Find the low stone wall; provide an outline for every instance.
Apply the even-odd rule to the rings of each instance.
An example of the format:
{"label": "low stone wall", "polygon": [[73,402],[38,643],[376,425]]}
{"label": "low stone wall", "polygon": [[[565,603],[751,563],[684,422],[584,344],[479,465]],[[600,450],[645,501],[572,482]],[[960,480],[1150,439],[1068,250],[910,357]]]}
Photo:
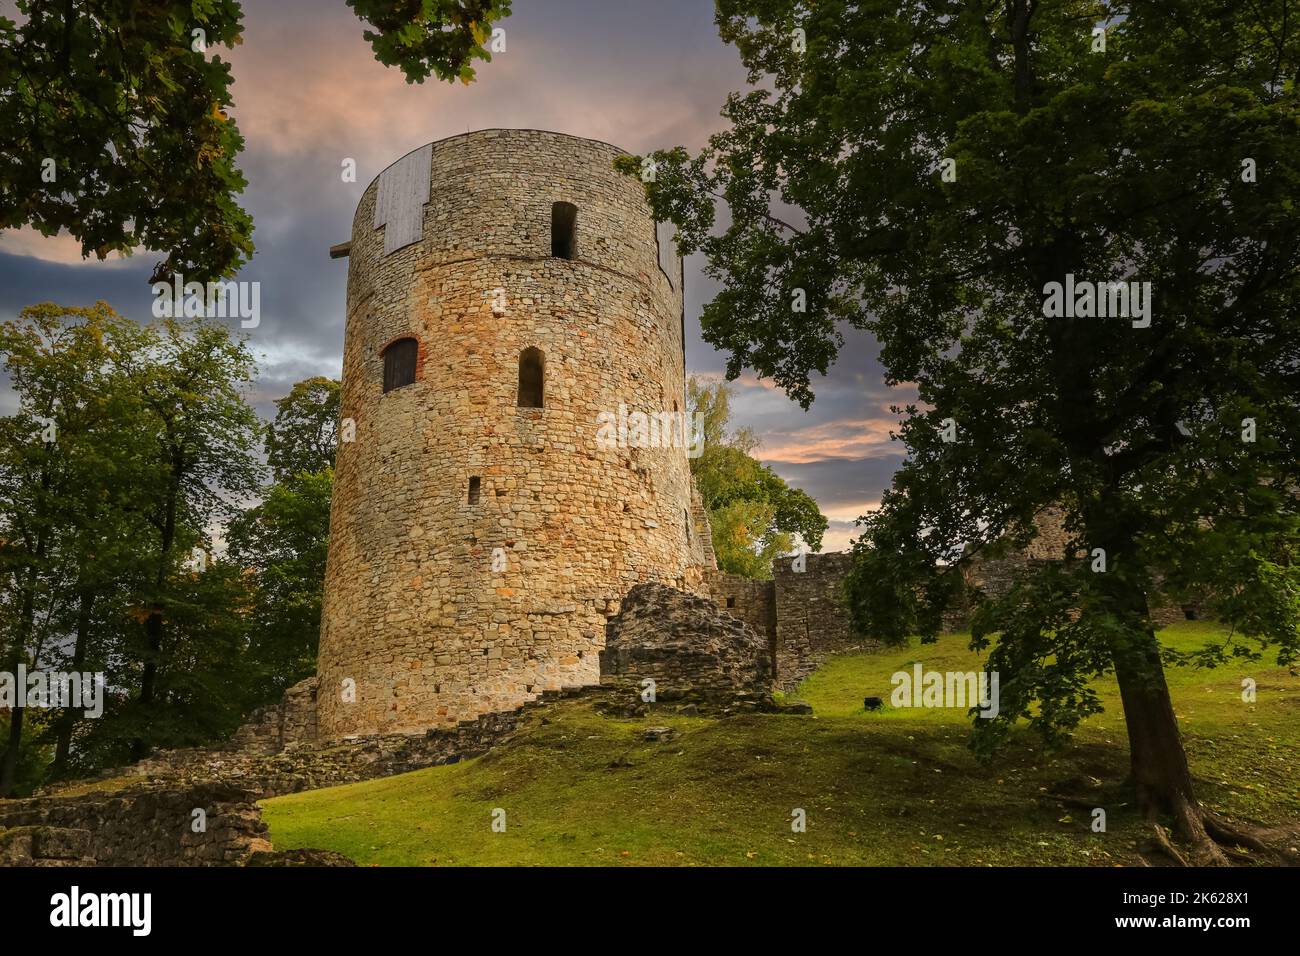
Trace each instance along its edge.
{"label": "low stone wall", "polygon": [[[992,599],[1006,595],[1019,576],[1047,565],[1054,564],[1059,560],[1047,557],[1042,547],[1027,553],[1016,553],[1000,558],[970,560],[964,572],[967,584],[978,589]],[[1159,590],[1159,579],[1157,575],[1156,585],[1157,589],[1148,595],[1148,611],[1150,619],[1156,628],[1162,628],[1185,620],[1198,618],[1203,612],[1199,602],[1185,605],[1175,603]],[[944,618],[944,630],[962,630],[969,626],[969,609],[965,605],[952,607]]]}
{"label": "low stone wall", "polygon": [[314,742],[317,738],[317,690],[320,678],[313,676],[294,685],[286,690],[279,702],[254,711],[231,739],[231,747],[249,753],[276,754],[293,745]]}
{"label": "low stone wall", "polygon": [[[557,700],[604,692],[594,687],[548,692],[518,710],[488,715],[417,735],[377,735],[319,744],[290,743],[280,754],[234,749],[192,749],[160,752],[130,767],[115,769],[80,787],[124,779],[138,781],[127,788],[66,795],[51,791],[25,800],[0,801],[0,866],[347,865],[341,856],[302,851],[274,852],[256,801],[275,796],[399,774],[479,756],[511,736],[531,712],[551,706]],[[272,736],[250,732],[244,737],[265,750]],[[206,813],[206,828],[197,834],[192,827],[196,808]]]}
{"label": "low stone wall", "polygon": [[745,578],[719,571],[706,572],[705,585],[708,595],[729,615],[747,625],[756,633],[768,641],[771,655],[775,665],[776,619],[775,581]]}
{"label": "low stone wall", "polygon": [[851,631],[843,590],[844,580],[851,566],[851,555],[846,552],[803,555],[801,571],[797,570],[796,559],[781,558],[774,562],[775,608],[776,633],[775,638],[776,675],[778,686],[784,690],[791,690],[832,653],[879,648],[879,643],[861,637]]}
{"label": "low stone wall", "polygon": [[850,631],[842,586],[852,562],[848,553],[806,554],[798,571],[792,558],[779,558],[774,563],[772,580],[748,579],[717,571],[705,575],[707,592],[727,614],[744,623],[766,640],[777,686],[786,692],[794,688],[831,653],[879,647],[878,643],[861,638]]}
{"label": "low stone wall", "polygon": [[253,792],[229,783],[208,782],[159,788],[136,788],[113,792],[95,792],[71,796],[52,796],[0,802],[0,864],[14,866],[150,866],[241,865],[255,852],[272,850]]}
{"label": "low stone wall", "polygon": [[316,744],[293,744],[277,754],[230,749],[210,750],[197,749],[161,752],[133,766],[113,771],[114,776],[139,776],[154,781],[219,781],[245,788],[258,799],[389,776],[479,756],[511,735],[526,712],[567,694],[552,691],[519,710],[486,715],[450,728],[436,728],[419,735],[374,735]]}

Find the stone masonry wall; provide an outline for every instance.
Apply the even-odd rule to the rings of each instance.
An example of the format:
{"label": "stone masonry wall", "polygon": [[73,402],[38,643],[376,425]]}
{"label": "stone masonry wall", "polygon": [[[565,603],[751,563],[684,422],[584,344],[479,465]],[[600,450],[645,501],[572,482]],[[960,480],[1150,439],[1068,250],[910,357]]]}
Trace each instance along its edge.
{"label": "stone masonry wall", "polygon": [[[549,692],[511,712],[490,714],[422,734],[361,736],[341,743],[292,741],[281,752],[270,752],[274,735],[243,730],[225,748],[161,751],[130,767],[115,769],[79,786],[93,789],[70,797],[55,791],[20,800],[0,801],[0,866],[65,866],[284,865],[292,862],[293,851],[273,852],[256,801],[285,794],[384,777],[479,756],[515,733],[530,712],[551,706],[559,699],[585,693],[600,694],[600,687]],[[196,808],[206,812],[206,829],[196,834],[192,825]],[[312,850],[308,862],[321,864],[321,854]]]}
{"label": "stone masonry wall", "polygon": [[434,728],[420,734],[366,735],[339,741],[294,744],[277,753],[260,753],[248,750],[195,748],[160,752],[130,767],[114,771],[112,775],[141,778],[155,783],[217,781],[233,784],[255,793],[258,799],[399,774],[479,756],[513,734],[530,708],[546,706],[558,697],[580,692],[578,688],[545,693],[517,710],[488,714],[447,727]]}
{"label": "stone masonry wall", "polygon": [[851,565],[851,555],[839,552],[804,555],[805,571],[794,571],[794,559],[781,558],[774,562],[776,637],[776,677],[778,686],[784,690],[792,689],[831,653],[878,646],[851,633],[842,590],[843,581]]}
{"label": "stone masonry wall", "polygon": [[645,678],[654,680],[656,697],[663,700],[732,700],[739,695],[770,696],[773,682],[770,653],[766,639],[726,612],[708,598],[655,583],[636,585],[623,601],[620,612],[609,621],[606,646],[600,653],[601,680],[608,684],[623,682],[634,685]]}
{"label": "stone masonry wall", "polygon": [[312,677],[298,683],[287,689],[278,703],[263,707],[253,712],[232,738],[231,745],[234,749],[254,754],[276,754],[293,745],[312,742],[318,738],[316,697],[319,678]]}
{"label": "stone masonry wall", "polygon": [[[1071,536],[1064,526],[1064,511],[1059,506],[1051,505],[1041,510],[1035,517],[1035,537],[1022,549],[999,557],[991,558],[975,555],[967,559],[963,571],[967,584],[980,590],[990,597],[999,597],[1009,592],[1017,577],[1029,569],[1065,559],[1070,546]],[[1148,596],[1149,616],[1157,629],[1195,616],[1200,612],[1197,605],[1181,606],[1173,603],[1160,590],[1157,575],[1156,590]],[[959,606],[951,609],[945,616],[945,629],[961,630],[969,626],[969,607]],[[1085,557],[1081,550],[1075,557]]]}
{"label": "stone masonry wall", "polygon": [[691,487],[691,511],[693,532],[698,535],[698,546],[701,550],[702,566],[706,579],[710,572],[717,573],[716,553],[713,545],[711,525],[703,498],[692,478]]}
{"label": "stone masonry wall", "polygon": [[[207,782],[191,785],[0,801],[0,865],[192,866],[199,865],[231,865],[245,862],[253,853],[272,850],[253,792],[229,783]],[[205,812],[204,829],[195,833],[195,810]]]}
{"label": "stone masonry wall", "polygon": [[[685,413],[681,261],[670,253],[662,270],[656,229],[639,181],[613,172],[616,147],[561,134],[529,130],[485,130],[432,143],[430,188],[417,242],[384,254],[385,228],[373,228],[378,182],[368,187],[356,211],[350,247],[341,418],[355,421],[355,440],[339,445],[319,657],[319,732],[326,740],[361,734],[414,732],[516,707],[546,690],[596,683],[606,621],[634,583],[655,580],[688,589],[700,587],[708,535],[694,525],[688,462],[684,448],[602,448],[597,440],[601,412]],[[420,342],[416,382],[382,394],[383,346],[407,335]],[[520,352],[531,346],[545,353],[544,408],[517,407]],[[558,200],[577,205],[576,259],[551,257],[551,207]],[[469,503],[470,477],[480,478],[479,500]]]}
{"label": "stone masonry wall", "polygon": [[767,641],[774,664],[776,649],[776,605],[775,584],[774,580],[760,580],[745,578],[719,571],[712,571],[705,574],[706,592],[726,613],[747,625]]}

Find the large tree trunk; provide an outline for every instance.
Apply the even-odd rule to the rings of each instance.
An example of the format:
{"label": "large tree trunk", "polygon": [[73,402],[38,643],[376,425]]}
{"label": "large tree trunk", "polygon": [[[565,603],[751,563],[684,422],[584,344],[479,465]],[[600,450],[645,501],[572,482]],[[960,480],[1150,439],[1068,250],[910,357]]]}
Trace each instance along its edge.
{"label": "large tree trunk", "polygon": [[[15,705],[10,714],[10,722],[7,746],[0,764],[0,797],[7,797],[11,795],[16,784],[18,758],[21,742],[25,707]],[[20,688],[19,693],[24,691]]]}
{"label": "large tree trunk", "polygon": [[[15,686],[15,705],[10,714],[8,742],[3,756],[0,760],[0,797],[7,797],[11,795],[16,784],[18,760],[21,744],[25,712],[26,686]],[[37,583],[37,571],[34,565],[28,571],[23,589],[18,631],[13,647],[10,664],[10,672],[17,676],[18,665],[26,660],[27,648],[34,630],[35,618],[35,594]],[[38,561],[44,559],[45,545],[42,535],[35,550]]]}
{"label": "large tree trunk", "polygon": [[[1183,864],[1228,863],[1227,858],[1214,839],[1226,837],[1229,843],[1247,841],[1259,849],[1267,849],[1247,836],[1228,831],[1225,825],[1208,817],[1197,801],[1186,754],[1164,673],[1158,640],[1150,624],[1146,594],[1123,563],[1132,560],[1132,543],[1118,509],[1102,521],[1111,533],[1097,536],[1106,543],[1111,569],[1102,573],[1110,609],[1125,625],[1109,642],[1122,702],[1130,750],[1130,777],[1138,807],[1162,850]],[[1169,817],[1174,832],[1186,848],[1186,856],[1169,841],[1160,822],[1161,815]]]}
{"label": "large tree trunk", "polygon": [[[142,671],[140,693],[137,701],[146,715],[153,705],[157,670],[157,662],[162,646],[162,608],[155,607],[151,611],[145,623],[147,649]],[[131,746],[131,759],[135,761],[143,759],[147,754],[149,747],[148,742],[140,735],[133,739]],[[157,593],[161,594],[162,585],[159,581]]]}
{"label": "large tree trunk", "polygon": [[[22,716],[28,710],[18,705],[15,701],[13,710],[9,710],[9,740],[4,751],[4,758],[0,762],[0,798],[12,795],[14,786],[18,781],[18,749],[22,744]],[[22,688],[17,692],[22,693]]]}
{"label": "large tree trunk", "polygon": [[[1197,801],[1187,759],[1159,655],[1158,643],[1151,629],[1143,629],[1111,643],[1129,740],[1131,777],[1138,807],[1161,847],[1179,862],[1198,864],[1229,862],[1206,826],[1210,822],[1218,837],[1226,837],[1229,843],[1254,842],[1234,832],[1223,832],[1223,825],[1214,826]],[[1160,824],[1161,815],[1167,815],[1180,842],[1186,846],[1186,857],[1169,843]]]}
{"label": "large tree trunk", "polygon": [[1135,631],[1127,642],[1114,641],[1112,650],[1130,744],[1131,776],[1140,810],[1151,821],[1160,813],[1168,813],[1177,818],[1196,803],[1189,767],[1159,655],[1158,643],[1152,630]]}
{"label": "large tree trunk", "polygon": [[[25,712],[26,686],[15,685],[15,705],[10,713],[8,740],[3,756],[0,760],[0,798],[9,797],[13,792],[16,783],[18,759],[21,745]],[[22,626],[9,663],[10,672],[17,677],[18,666],[25,660],[25,648],[31,631],[34,607],[34,598],[29,587],[24,595],[20,622]]]}

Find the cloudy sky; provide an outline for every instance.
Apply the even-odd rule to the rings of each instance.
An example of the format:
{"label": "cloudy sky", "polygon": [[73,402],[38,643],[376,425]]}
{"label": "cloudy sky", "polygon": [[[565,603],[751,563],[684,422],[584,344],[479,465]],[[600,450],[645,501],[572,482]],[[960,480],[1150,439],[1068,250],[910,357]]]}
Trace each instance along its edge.
{"label": "cloudy sky", "polygon": [[[365,186],[387,165],[413,148],[455,133],[496,126],[550,129],[615,143],[635,153],[680,144],[697,149],[722,123],[718,113],[727,93],[745,86],[737,51],[718,40],[710,0],[658,0],[652,3],[597,0],[516,0],[514,14],[504,22],[507,50],[479,67],[476,83],[407,85],[399,71],[375,63],[361,24],[342,0],[244,0],[244,43],[233,50],[213,50],[234,65],[234,116],[247,142],[239,164],[250,183],[242,199],[255,220],[256,256],[237,278],[261,281],[261,325],[249,335],[264,368],[252,399],[264,415],[293,382],[316,373],[337,377],[341,368],[346,260],[329,260],[328,245],[347,240],[353,211]],[[815,387],[817,400],[806,414],[774,386],[747,373],[736,384],[736,423],[753,427],[763,443],[756,454],[792,484],[812,494],[832,523],[822,550],[841,550],[851,537],[853,520],[877,502],[902,454],[887,432],[895,421],[888,407],[901,398],[884,385],[871,338],[849,331],[838,362]],[[147,280],[157,256],[144,252],[130,259],[84,262],[75,240],[22,230],[0,233],[0,317],[11,318],[26,304],[47,300],[75,306],[103,298],[125,315],[147,322],[152,300]],[[714,291],[695,256],[686,261],[687,370],[703,376],[720,376],[726,359],[700,339],[698,315]],[[345,157],[357,162],[357,183],[341,183],[340,168]],[[0,15],[16,16],[12,1],[0,0]],[[0,408],[8,408],[13,396],[0,395]]]}

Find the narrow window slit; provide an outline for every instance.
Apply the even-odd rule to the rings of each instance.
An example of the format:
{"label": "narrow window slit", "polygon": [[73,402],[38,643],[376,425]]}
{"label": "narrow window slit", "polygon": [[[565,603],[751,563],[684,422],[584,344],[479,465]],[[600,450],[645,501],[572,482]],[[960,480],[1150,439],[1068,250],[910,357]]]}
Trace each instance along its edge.
{"label": "narrow window slit", "polygon": [[566,202],[557,202],[552,205],[551,234],[552,257],[572,260],[576,258],[576,226],[577,208],[574,204]]}
{"label": "narrow window slit", "polygon": [[521,352],[519,360],[518,395],[518,407],[537,408],[543,407],[544,377],[545,358],[541,350],[530,346]]}

